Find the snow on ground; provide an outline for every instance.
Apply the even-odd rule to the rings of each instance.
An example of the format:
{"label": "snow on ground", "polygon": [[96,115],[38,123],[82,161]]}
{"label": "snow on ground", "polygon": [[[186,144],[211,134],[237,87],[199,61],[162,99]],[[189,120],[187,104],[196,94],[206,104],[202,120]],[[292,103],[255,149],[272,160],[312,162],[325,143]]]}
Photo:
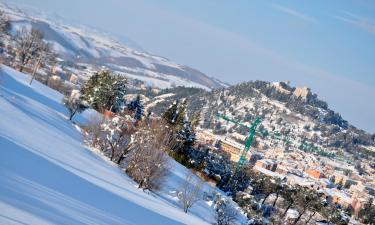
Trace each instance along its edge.
{"label": "snow on ground", "polygon": [[146,102],[145,109],[146,110],[149,108],[153,107],[157,104],[161,102],[165,101],[166,98],[171,97],[175,95],[174,93],[166,93],[168,94],[164,94],[157,96],[150,101],[152,103],[147,103],[149,102],[145,101]]}
{"label": "snow on ground", "polygon": [[[119,169],[82,145],[81,135],[66,118],[66,110],[60,103],[62,95],[35,81],[31,87],[27,84],[30,77],[4,66],[0,76],[0,178],[0,224],[125,224],[209,224],[213,216],[213,210],[203,201],[192,209],[193,214],[185,214],[173,199],[166,194],[148,194],[136,188],[136,184]],[[173,167],[171,176],[168,180],[166,188],[175,190],[182,173],[186,173],[186,169],[176,163]],[[91,113],[90,111],[76,118],[78,122],[84,123]]]}

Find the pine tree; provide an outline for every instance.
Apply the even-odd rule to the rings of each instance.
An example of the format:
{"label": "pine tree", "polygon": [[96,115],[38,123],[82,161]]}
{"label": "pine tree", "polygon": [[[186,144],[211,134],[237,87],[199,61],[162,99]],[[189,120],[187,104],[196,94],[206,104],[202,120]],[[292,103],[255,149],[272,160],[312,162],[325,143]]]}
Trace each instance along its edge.
{"label": "pine tree", "polygon": [[99,108],[99,103],[98,94],[100,91],[100,84],[101,82],[107,74],[104,70],[103,72],[97,72],[91,76],[87,82],[82,86],[81,90],[82,98],[88,102],[92,108],[96,109],[97,111]]}
{"label": "pine tree", "polygon": [[121,109],[125,106],[125,102],[124,97],[126,93],[127,88],[126,85],[127,83],[126,78],[120,75],[117,75],[112,78],[112,82],[110,82],[112,89],[111,95],[109,97],[109,103],[106,107],[110,107],[110,111],[117,113],[121,111]]}
{"label": "pine tree", "polygon": [[126,86],[127,82],[125,77],[118,75],[114,75],[108,71],[102,71],[94,74],[81,89],[83,99],[87,101],[95,110],[101,111],[108,110],[116,113],[119,112],[125,103],[124,97],[126,93]]}
{"label": "pine tree", "polygon": [[144,107],[142,103],[141,102],[141,98],[139,94],[138,94],[136,98],[127,105],[128,110],[133,111],[134,113],[134,118],[136,121],[140,121],[144,115]]}
{"label": "pine tree", "polygon": [[200,112],[196,112],[196,114],[195,112],[191,119],[191,125],[193,130],[195,131],[196,129],[199,125],[201,119],[201,115]]}
{"label": "pine tree", "polygon": [[170,147],[176,152],[184,156],[188,157],[189,153],[193,146],[196,139],[195,134],[194,128],[192,124],[189,120],[187,116],[187,101],[183,100],[180,104],[178,100],[177,100],[164,112],[162,116],[166,122],[169,126],[171,133],[172,139],[170,143]]}
{"label": "pine tree", "polygon": [[183,126],[181,130],[177,131],[176,136],[177,139],[179,143],[180,148],[179,149],[180,152],[186,155],[188,155],[191,148],[193,148],[194,143],[196,139],[196,137],[191,124],[186,118],[184,121],[184,122]]}
{"label": "pine tree", "polygon": [[144,115],[144,107],[141,103],[137,108],[135,113],[134,118],[136,121],[140,121]]}
{"label": "pine tree", "polygon": [[178,131],[182,130],[184,126],[186,121],[188,121],[187,112],[187,102],[185,98],[181,103],[178,108],[177,115],[175,121],[175,130]]}
{"label": "pine tree", "polygon": [[173,102],[171,106],[162,114],[162,118],[167,122],[167,124],[172,126],[175,125],[177,116],[178,116],[178,112],[179,102],[177,99],[175,102]]}

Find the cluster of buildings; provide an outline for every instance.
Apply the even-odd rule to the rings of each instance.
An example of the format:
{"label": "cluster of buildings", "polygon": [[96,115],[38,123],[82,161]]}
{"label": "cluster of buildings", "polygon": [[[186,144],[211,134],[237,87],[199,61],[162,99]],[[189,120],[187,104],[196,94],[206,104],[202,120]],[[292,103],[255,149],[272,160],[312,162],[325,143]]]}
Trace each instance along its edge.
{"label": "cluster of buildings", "polygon": [[[302,186],[314,189],[324,194],[327,200],[340,205],[342,208],[350,210],[354,213],[358,213],[361,208],[372,199],[375,199],[375,170],[369,167],[364,166],[367,174],[360,174],[355,167],[344,162],[339,162],[326,158],[322,157],[318,159],[317,156],[296,149],[295,151],[286,151],[282,148],[271,148],[266,150],[261,148],[258,148],[249,152],[247,158],[249,163],[253,165],[253,169],[264,175],[285,180],[288,184]],[[213,134],[209,131],[200,131],[197,136],[200,141],[217,147],[216,150],[229,154],[232,161],[238,161],[244,146],[226,138],[222,138]]]}

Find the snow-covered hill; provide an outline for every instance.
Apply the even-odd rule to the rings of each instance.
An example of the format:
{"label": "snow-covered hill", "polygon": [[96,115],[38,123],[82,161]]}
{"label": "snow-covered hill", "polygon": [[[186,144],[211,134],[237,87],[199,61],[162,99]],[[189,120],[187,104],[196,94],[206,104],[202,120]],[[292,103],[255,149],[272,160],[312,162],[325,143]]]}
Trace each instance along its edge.
{"label": "snow-covered hill", "polygon": [[[214,211],[209,202],[201,201],[191,209],[188,214],[183,213],[174,195],[186,173],[190,173],[187,169],[171,160],[171,172],[161,192],[148,194],[138,189],[136,184],[117,167],[84,146],[79,130],[66,118],[66,110],[61,104],[62,95],[36,81],[29,87],[28,82],[29,76],[4,66],[0,74],[0,196],[0,224],[128,224],[208,224],[213,222]],[[81,124],[95,112],[87,111],[75,119]],[[203,189],[208,192],[210,187],[206,184]]]}
{"label": "snow-covered hill", "polygon": [[[314,152],[318,155],[326,155],[326,153],[335,153],[337,159],[354,162],[356,158],[371,158],[375,157],[374,151],[375,147],[375,135],[358,129],[342,118],[340,114],[330,109],[327,103],[321,100],[308,87],[292,87],[283,82],[273,83],[262,81],[246,82],[226,88],[209,92],[200,89],[179,87],[172,89],[164,90],[157,94],[141,90],[136,92],[144,95],[145,107],[157,114],[161,114],[174,101],[186,98],[189,105],[189,115],[200,112],[201,118],[201,127],[206,130],[210,130],[217,135],[227,136],[237,142],[243,144],[248,131],[242,127],[229,124],[215,116],[219,113],[228,115],[248,125],[258,116],[262,118],[261,128],[275,134],[279,134],[285,142],[289,137],[294,150],[300,149],[301,143],[306,143],[315,148]],[[258,136],[259,149],[266,151],[273,148],[286,148],[284,142],[267,137]]]}
{"label": "snow-covered hill", "polygon": [[34,27],[44,32],[46,40],[52,43],[59,55],[66,60],[83,63],[100,67],[104,66],[114,71],[128,75],[129,77],[138,79],[148,84],[161,88],[165,88],[173,86],[178,86],[197,87],[207,89],[222,87],[224,84],[216,79],[212,78],[197,70],[186,66],[175,63],[166,58],[154,55],[140,50],[136,50],[128,47],[107,34],[84,27],[71,26],[64,22],[54,20],[44,15],[32,13],[30,9],[6,5],[0,3],[0,8],[5,11],[12,21],[12,34],[22,27]]}

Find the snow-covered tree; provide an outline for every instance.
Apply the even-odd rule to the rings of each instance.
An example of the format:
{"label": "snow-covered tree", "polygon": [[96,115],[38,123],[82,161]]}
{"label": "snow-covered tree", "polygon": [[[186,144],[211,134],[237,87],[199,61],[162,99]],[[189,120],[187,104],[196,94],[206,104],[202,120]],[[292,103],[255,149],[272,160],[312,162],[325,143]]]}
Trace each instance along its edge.
{"label": "snow-covered tree", "polygon": [[109,110],[116,113],[120,112],[125,106],[125,102],[124,97],[126,93],[127,88],[126,86],[127,82],[126,78],[120,75],[113,75],[111,81],[109,84],[110,87],[112,87],[112,92],[110,92],[111,94],[107,96],[109,100],[107,107],[111,106],[110,107]]}
{"label": "snow-covered tree", "polygon": [[127,83],[126,78],[120,75],[115,75],[108,71],[100,71],[91,76],[89,80],[84,84],[81,90],[82,96],[95,110],[102,111],[108,110],[116,113],[120,111],[123,106],[125,105],[125,101],[124,97],[126,93],[126,85]]}
{"label": "snow-covered tree", "polygon": [[77,90],[73,90],[70,95],[68,95],[64,96],[63,101],[63,103],[68,110],[70,114],[69,116],[69,120],[72,120],[73,116],[77,113],[81,113],[88,108],[88,104],[81,98],[81,93]]}
{"label": "snow-covered tree", "polygon": [[192,126],[190,122],[186,119],[184,121],[183,128],[182,126],[181,130],[177,131],[176,136],[177,141],[179,142],[177,151],[182,153],[183,154],[187,155],[190,153],[189,152],[193,146],[196,139],[196,136]]}
{"label": "snow-covered tree", "polygon": [[214,203],[216,222],[217,225],[229,225],[233,224],[237,217],[238,213],[237,211],[232,204],[228,200],[217,193],[214,198]]}
{"label": "snow-covered tree", "polygon": [[134,118],[136,121],[140,121],[144,115],[144,107],[142,103],[141,104],[141,99],[140,95],[137,95],[135,99],[130,102],[127,106],[128,110],[134,112]]}
{"label": "snow-covered tree", "polygon": [[232,174],[231,164],[229,158],[217,153],[211,152],[210,152],[206,159],[204,171],[208,176],[218,181],[218,187],[221,188],[225,185],[226,185],[230,178]]}
{"label": "snow-covered tree", "polygon": [[162,114],[162,118],[167,122],[167,124],[172,126],[176,124],[177,119],[179,111],[179,101],[177,100],[174,102],[173,102],[171,106]]}
{"label": "snow-covered tree", "polygon": [[296,206],[298,213],[298,217],[294,220],[293,225],[296,225],[303,215],[309,211],[309,209],[313,209],[313,211],[317,211],[314,207],[319,204],[321,200],[319,196],[315,191],[307,189],[308,188],[300,188],[299,191],[296,196],[295,206]]}
{"label": "snow-covered tree", "polygon": [[[163,113],[162,117],[168,125],[171,133],[171,139],[169,143],[170,148],[182,157],[186,158],[189,154],[189,152],[193,146],[196,139],[194,129],[194,127],[187,117],[187,101],[183,100],[181,103],[177,100]],[[183,159],[182,161],[187,161],[187,159]],[[193,122],[196,123],[196,121]]]}
{"label": "snow-covered tree", "polygon": [[110,160],[113,161],[116,157],[120,157],[129,144],[131,140],[131,133],[129,132],[130,128],[128,124],[124,118],[117,116],[113,117],[115,118],[105,120],[105,122],[101,124],[102,132],[101,138],[104,140],[104,145],[102,145],[102,151],[108,151]]}
{"label": "snow-covered tree", "polygon": [[139,188],[152,190],[153,189],[158,189],[166,176],[169,170],[167,154],[165,152],[165,144],[167,139],[168,132],[165,132],[162,124],[155,122],[145,124],[133,135],[132,148],[125,160],[126,162],[126,173],[131,177],[139,184]]}
{"label": "snow-covered tree", "polygon": [[203,185],[203,181],[199,178],[194,178],[193,174],[189,173],[190,174],[187,174],[184,180],[181,185],[180,192],[179,190],[178,195],[179,201],[182,206],[185,213],[187,213],[190,208],[200,199],[200,191]]}
{"label": "snow-covered tree", "polygon": [[15,38],[16,48],[18,60],[20,62],[20,66],[19,71],[22,72],[25,66],[35,60],[35,67],[34,69],[38,67],[42,64],[46,62],[50,57],[52,50],[51,46],[47,43],[43,41],[44,34],[40,30],[33,28],[30,30],[24,27],[17,31]]}
{"label": "snow-covered tree", "polygon": [[189,150],[189,156],[188,156],[190,161],[189,161],[190,163],[195,169],[202,170],[205,168],[207,157],[209,154],[209,147],[205,146],[199,146],[196,148],[192,148],[190,152]]}
{"label": "snow-covered tree", "polygon": [[86,144],[87,144],[92,147],[99,149],[104,149],[104,142],[102,138],[102,124],[104,123],[105,119],[103,115],[99,114],[95,114],[95,116],[90,117],[84,129],[85,131],[84,135]]}
{"label": "snow-covered tree", "polygon": [[243,168],[239,168],[234,172],[232,172],[232,175],[228,182],[224,186],[222,181],[221,185],[222,184],[223,185],[222,189],[227,192],[228,192],[235,197],[236,193],[244,190],[250,185],[251,181],[251,175],[252,171],[251,168],[250,168],[246,166],[241,167]]}

